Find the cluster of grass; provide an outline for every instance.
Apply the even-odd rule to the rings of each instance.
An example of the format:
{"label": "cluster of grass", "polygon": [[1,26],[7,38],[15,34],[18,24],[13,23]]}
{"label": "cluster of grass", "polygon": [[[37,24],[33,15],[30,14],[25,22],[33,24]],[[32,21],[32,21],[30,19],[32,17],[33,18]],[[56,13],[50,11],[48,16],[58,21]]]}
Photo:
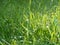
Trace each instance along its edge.
{"label": "cluster of grass", "polygon": [[0,45],[60,45],[60,1],[58,0],[0,0]]}

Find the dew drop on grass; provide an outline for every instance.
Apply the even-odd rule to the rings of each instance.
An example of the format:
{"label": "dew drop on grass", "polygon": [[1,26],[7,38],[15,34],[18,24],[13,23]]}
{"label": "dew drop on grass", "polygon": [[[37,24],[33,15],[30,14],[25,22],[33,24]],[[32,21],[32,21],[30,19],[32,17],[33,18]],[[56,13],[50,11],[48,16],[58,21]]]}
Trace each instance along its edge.
{"label": "dew drop on grass", "polygon": [[28,30],[28,28],[25,28],[25,30]]}
{"label": "dew drop on grass", "polygon": [[29,43],[32,43],[32,41],[29,41]]}
{"label": "dew drop on grass", "polygon": [[14,40],[15,39],[18,37],[14,36]]}
{"label": "dew drop on grass", "polygon": [[27,23],[29,20],[30,19],[26,19]]}
{"label": "dew drop on grass", "polygon": [[50,1],[53,2],[53,0]]}
{"label": "dew drop on grass", "polygon": [[59,37],[59,34],[56,36]]}
{"label": "dew drop on grass", "polygon": [[46,27],[49,28],[48,24]]}
{"label": "dew drop on grass", "polygon": [[22,36],[19,36],[19,38],[22,38]]}

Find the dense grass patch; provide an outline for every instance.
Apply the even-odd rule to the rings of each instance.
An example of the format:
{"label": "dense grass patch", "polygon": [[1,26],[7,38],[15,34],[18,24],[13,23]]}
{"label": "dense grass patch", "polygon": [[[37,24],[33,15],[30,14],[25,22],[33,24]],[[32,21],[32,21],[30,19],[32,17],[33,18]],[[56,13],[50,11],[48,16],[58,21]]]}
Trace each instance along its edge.
{"label": "dense grass patch", "polygon": [[0,45],[60,45],[60,1],[58,0],[0,0]]}

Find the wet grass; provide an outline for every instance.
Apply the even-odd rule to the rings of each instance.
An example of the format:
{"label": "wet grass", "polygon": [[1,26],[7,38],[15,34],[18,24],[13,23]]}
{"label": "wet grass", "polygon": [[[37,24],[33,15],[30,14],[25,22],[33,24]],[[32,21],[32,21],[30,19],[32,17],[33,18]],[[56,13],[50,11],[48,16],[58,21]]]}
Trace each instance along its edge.
{"label": "wet grass", "polygon": [[58,0],[59,1],[55,0],[50,0],[44,1],[46,0],[42,1],[44,0],[22,0],[24,1],[20,0],[0,0],[0,45],[60,45],[60,1]]}

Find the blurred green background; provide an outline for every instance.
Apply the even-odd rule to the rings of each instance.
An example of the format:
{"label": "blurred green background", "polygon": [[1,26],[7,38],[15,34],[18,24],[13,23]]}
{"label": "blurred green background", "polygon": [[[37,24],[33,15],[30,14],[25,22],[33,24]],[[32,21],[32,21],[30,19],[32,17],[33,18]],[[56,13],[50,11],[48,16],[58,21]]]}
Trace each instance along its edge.
{"label": "blurred green background", "polygon": [[0,0],[0,45],[60,45],[60,0]]}

